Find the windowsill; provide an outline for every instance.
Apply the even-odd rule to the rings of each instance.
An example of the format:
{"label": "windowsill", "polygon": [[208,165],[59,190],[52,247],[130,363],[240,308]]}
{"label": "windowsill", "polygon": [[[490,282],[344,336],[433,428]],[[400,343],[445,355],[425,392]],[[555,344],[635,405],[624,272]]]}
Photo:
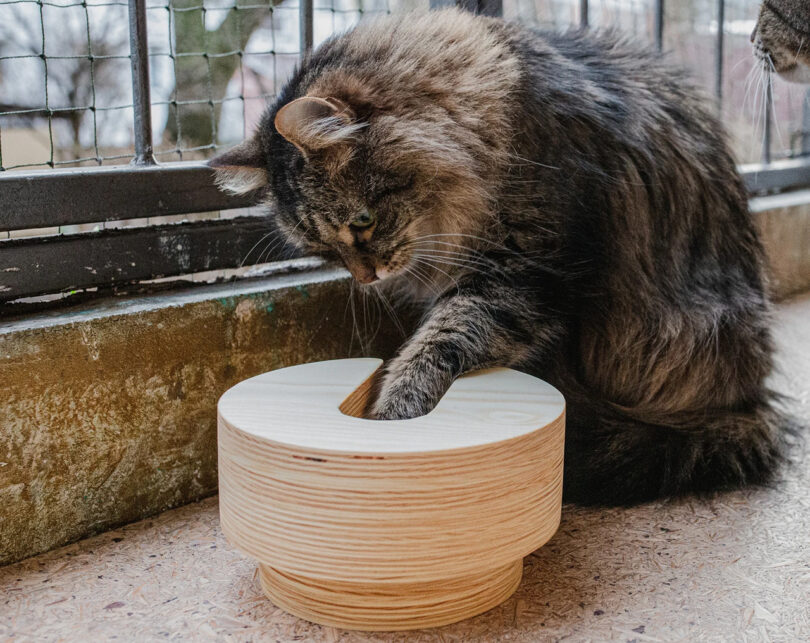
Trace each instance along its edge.
{"label": "windowsill", "polygon": [[5,321],[0,319],[0,336],[22,330],[29,330],[90,321],[104,317],[111,317],[153,311],[163,308],[177,307],[201,302],[233,297],[237,298],[310,284],[349,279],[349,274],[344,268],[328,265],[324,265],[317,268],[259,278],[242,279],[219,284],[191,285],[181,288],[149,294],[105,297],[82,304],[49,310]]}
{"label": "windowsill", "polygon": [[4,394],[0,441],[5,446],[0,467],[0,565],[11,562],[215,493],[217,486],[216,449],[216,403],[222,393],[239,381],[268,370],[299,363],[356,356],[389,357],[404,338],[380,310],[364,324],[361,302],[356,303],[357,322],[352,322],[348,273],[333,266],[309,271],[222,284],[204,285],[158,294],[106,300],[0,323],[0,389]]}

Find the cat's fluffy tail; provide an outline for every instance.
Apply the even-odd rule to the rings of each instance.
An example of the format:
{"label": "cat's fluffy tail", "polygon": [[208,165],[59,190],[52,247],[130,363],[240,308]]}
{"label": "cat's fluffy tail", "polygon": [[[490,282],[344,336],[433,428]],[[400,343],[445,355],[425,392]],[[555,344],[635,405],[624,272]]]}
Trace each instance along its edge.
{"label": "cat's fluffy tail", "polygon": [[621,410],[588,402],[570,404],[567,424],[564,493],[564,500],[581,504],[624,505],[690,493],[702,494],[750,485],[761,485],[771,482],[786,459],[789,448],[797,433],[797,424],[768,401],[763,401],[745,409],[688,414],[673,418],[640,418]]}

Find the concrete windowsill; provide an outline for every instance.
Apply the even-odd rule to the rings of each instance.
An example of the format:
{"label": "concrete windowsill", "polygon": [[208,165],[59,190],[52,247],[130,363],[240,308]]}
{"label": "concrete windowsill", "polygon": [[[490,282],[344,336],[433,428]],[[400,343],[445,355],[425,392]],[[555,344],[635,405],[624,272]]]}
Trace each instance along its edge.
{"label": "concrete windowsill", "polygon": [[0,421],[0,566],[78,539],[216,493],[216,401],[226,389],[245,378],[286,365],[360,355],[388,357],[403,339],[382,310],[357,304],[357,321],[353,321],[347,272],[327,267],[303,273],[282,275],[260,280],[198,287],[182,291],[99,302],[89,307],[38,314],[26,319],[0,323],[0,390],[4,393]]}
{"label": "concrete windowsill", "polygon": [[[256,577],[254,563],[232,548],[221,534],[215,497],[1,569],[0,572],[0,638],[103,640],[123,635],[132,641],[194,637],[213,640],[422,641],[547,641],[564,639],[609,641],[736,640],[805,641],[810,630],[810,572],[806,537],[810,530],[810,470],[806,446],[776,487],[723,494],[710,501],[657,502],[629,509],[605,510],[564,507],[562,525],[550,543],[525,559],[524,579],[516,594],[502,605],[474,619],[436,630],[396,634],[352,633],[311,624],[284,613],[263,596]],[[810,418],[810,295],[778,306],[775,323],[780,371],[774,386],[792,398],[797,417]]]}

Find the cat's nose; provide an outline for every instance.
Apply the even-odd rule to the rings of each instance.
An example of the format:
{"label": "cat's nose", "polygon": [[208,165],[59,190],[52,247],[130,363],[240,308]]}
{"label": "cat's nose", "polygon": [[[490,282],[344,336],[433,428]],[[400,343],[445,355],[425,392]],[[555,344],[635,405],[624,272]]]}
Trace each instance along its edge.
{"label": "cat's nose", "polygon": [[364,267],[363,271],[357,271],[353,273],[354,278],[358,281],[363,284],[369,284],[374,282],[378,280],[375,270],[372,268],[368,268]]}
{"label": "cat's nose", "polygon": [[355,280],[363,284],[369,284],[379,280],[374,266],[362,260],[355,260],[353,261],[346,261],[346,265]]}

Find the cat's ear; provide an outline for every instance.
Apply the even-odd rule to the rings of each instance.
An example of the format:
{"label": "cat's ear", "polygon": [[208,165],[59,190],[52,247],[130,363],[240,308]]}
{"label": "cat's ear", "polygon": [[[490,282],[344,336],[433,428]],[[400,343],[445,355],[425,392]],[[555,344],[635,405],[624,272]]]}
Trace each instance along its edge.
{"label": "cat's ear", "polygon": [[257,134],[235,147],[210,160],[207,165],[215,170],[215,180],[220,189],[235,195],[245,194],[263,187],[268,184],[268,176],[265,159]]}
{"label": "cat's ear", "polygon": [[357,122],[354,111],[344,102],[333,97],[323,98],[306,96],[292,101],[278,111],[274,123],[277,131],[287,140],[296,146],[306,156],[310,153],[352,142],[358,133],[366,124]]}

